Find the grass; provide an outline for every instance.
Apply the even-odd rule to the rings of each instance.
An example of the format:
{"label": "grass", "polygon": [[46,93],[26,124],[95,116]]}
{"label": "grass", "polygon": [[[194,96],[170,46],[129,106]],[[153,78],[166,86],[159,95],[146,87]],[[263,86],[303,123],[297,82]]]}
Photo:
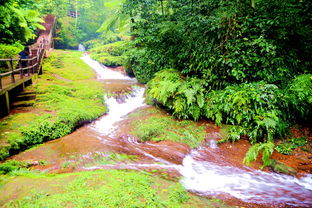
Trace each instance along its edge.
{"label": "grass", "polygon": [[82,52],[72,51],[68,51],[56,50],[45,62],[43,68],[44,74],[40,76],[36,83],[25,90],[36,92],[36,99],[30,112],[26,113],[20,113],[8,116],[0,122],[0,161],[9,156],[43,142],[61,137],[71,133],[76,126],[83,122],[93,120],[106,112],[106,108],[104,104],[103,95],[103,89],[101,84],[95,80],[95,73],[91,68],[80,59]]}
{"label": "grass", "polygon": [[[162,179],[144,172],[113,170],[106,170],[104,171],[95,171],[55,175],[40,175],[36,174],[24,176],[12,177],[8,180],[7,178],[1,178],[0,195],[3,196],[0,200],[0,206],[5,207],[50,207],[48,208],[58,207],[122,207],[126,208],[135,207],[215,207],[216,202],[212,201],[190,194],[178,183]],[[226,207],[226,206],[218,202],[218,207]]]}
{"label": "grass", "polygon": [[[200,146],[200,145],[205,138],[206,133],[205,130],[205,126],[199,126],[196,122],[189,120],[176,120],[171,116],[165,115],[154,109],[150,109],[146,110],[141,110],[132,114],[130,114],[130,118],[136,118],[134,122],[132,122],[132,130],[130,133],[137,137],[142,141],[158,141],[169,140],[184,143],[188,145],[193,148]],[[148,116],[141,116],[146,115]]]}

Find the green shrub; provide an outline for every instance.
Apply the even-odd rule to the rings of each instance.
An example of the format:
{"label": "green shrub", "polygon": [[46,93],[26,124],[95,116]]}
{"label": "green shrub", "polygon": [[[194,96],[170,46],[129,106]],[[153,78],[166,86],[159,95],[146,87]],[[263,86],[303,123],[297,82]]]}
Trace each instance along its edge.
{"label": "green shrub", "polygon": [[260,151],[261,153],[262,151],[262,159],[263,163],[262,167],[264,167],[270,165],[271,162],[270,157],[273,152],[274,148],[274,143],[272,142],[268,142],[266,143],[258,143],[253,145],[248,151],[244,159],[244,163],[247,163],[245,164],[250,165],[250,162],[255,161]]}
{"label": "green shrub", "polygon": [[132,72],[140,83],[146,83],[151,80],[154,76],[155,73],[161,70],[165,67],[161,62],[160,64],[161,60],[160,57],[155,57],[153,53],[153,51],[143,48],[144,49],[136,48],[132,48],[126,53],[125,68]]}
{"label": "green shrub", "polygon": [[292,80],[288,86],[285,91],[286,91],[285,94],[288,95],[288,102],[290,106],[289,111],[290,116],[294,119],[302,119],[306,120],[311,118],[312,116],[312,74],[304,74],[296,77],[296,78]]}
{"label": "green shrub", "polygon": [[204,84],[202,80],[195,78],[189,78],[183,79],[180,73],[175,70],[171,69],[167,70],[161,71],[155,74],[155,78],[150,81],[148,85],[147,95],[149,100],[155,99],[162,105],[166,107],[173,112],[176,117],[186,119],[190,118],[191,119],[198,120],[201,116],[201,109],[204,105]]}
{"label": "green shrub", "polygon": [[105,65],[106,66],[119,66],[123,65],[124,61],[124,56],[112,56],[107,53],[103,53],[99,54],[91,54],[90,57],[95,60]]}
{"label": "green shrub", "polygon": [[217,125],[224,123],[238,126],[232,126],[230,132],[230,139],[237,140],[243,135],[247,135],[253,144],[258,141],[273,141],[273,137],[284,135],[287,127],[286,116],[284,109],[286,101],[284,95],[275,85],[260,82],[258,83],[242,84],[225,88],[224,90],[212,91],[206,95],[206,100],[204,110],[204,116],[215,121]]}
{"label": "green shrub", "polygon": [[303,137],[299,138],[295,138],[289,139],[286,141],[284,141],[276,146],[275,149],[278,152],[287,155],[291,154],[292,151],[297,148],[303,146],[308,143],[307,139]]}
{"label": "green shrub", "polygon": [[14,171],[29,167],[29,164],[26,162],[22,162],[14,160],[8,160],[4,162],[5,163],[0,164],[0,174],[7,174]]}
{"label": "green shrub", "polygon": [[[8,45],[4,44],[0,44],[0,59],[11,58],[18,58],[18,53],[22,51],[23,50],[23,46],[21,44],[17,43],[16,44]],[[1,73],[5,72],[9,70],[9,63],[4,62],[0,62],[0,73]]]}

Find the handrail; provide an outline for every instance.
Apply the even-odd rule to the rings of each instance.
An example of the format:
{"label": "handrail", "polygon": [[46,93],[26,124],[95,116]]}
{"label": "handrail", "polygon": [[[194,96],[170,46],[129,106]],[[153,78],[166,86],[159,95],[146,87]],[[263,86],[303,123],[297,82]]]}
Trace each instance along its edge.
{"label": "handrail", "polygon": [[[47,50],[51,48],[51,45],[53,48],[53,40],[52,38],[56,23],[56,19],[57,18],[53,17],[52,26],[50,29],[48,36],[46,36],[47,40],[44,35],[40,35],[38,38],[36,43],[32,45],[32,48],[30,52],[34,52],[31,56],[31,57],[26,59],[16,58],[8,58],[0,59],[0,62],[9,62],[8,67],[9,67],[9,71],[2,73],[0,73],[0,91],[3,89],[2,80],[3,77],[11,76],[11,83],[8,84],[16,83],[15,82],[15,74],[20,74],[20,78],[23,79],[24,75],[24,73],[27,69],[27,75],[30,75],[30,73],[34,74],[36,73],[41,74],[41,69],[43,58],[45,57],[46,51]],[[27,66],[23,67],[24,63],[27,63]],[[18,61],[18,64],[16,64],[16,61]]]}
{"label": "handrail", "polygon": [[[9,61],[9,65],[10,71],[3,73],[0,74],[0,90],[3,89],[2,82],[2,78],[5,77],[12,75],[11,76],[11,84],[14,83],[15,83],[15,74],[17,73],[21,74],[20,75],[21,80],[25,76],[24,73],[27,69],[27,72],[26,72],[28,76],[31,74],[39,73],[40,68],[45,51],[44,47],[44,43],[41,43],[39,47],[37,49],[37,55],[31,58],[27,59],[11,59],[13,58],[7,59],[0,59],[0,61]],[[13,61],[19,61],[18,65],[18,69],[17,66],[13,68]],[[30,66],[22,67],[22,62],[26,62],[28,64],[30,63],[31,65]],[[32,62],[36,59],[35,63]]]}
{"label": "handrail", "polygon": [[0,61],[21,61],[19,60],[24,61],[30,61],[35,59],[36,57],[37,59],[36,55],[35,57],[28,59],[12,59],[14,58],[10,59],[12,58],[8,59],[0,59]]}

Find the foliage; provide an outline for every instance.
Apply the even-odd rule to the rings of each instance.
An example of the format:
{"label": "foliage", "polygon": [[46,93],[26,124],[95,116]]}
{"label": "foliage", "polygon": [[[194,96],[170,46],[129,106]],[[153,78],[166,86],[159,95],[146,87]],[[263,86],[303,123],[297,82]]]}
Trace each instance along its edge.
{"label": "foliage", "polygon": [[[206,81],[210,89],[221,89],[230,84],[263,81],[280,86],[284,85],[297,74],[306,72],[310,70],[311,44],[311,39],[310,35],[312,28],[307,22],[311,16],[308,12],[312,2],[306,1],[299,2],[290,0],[284,1],[279,0],[269,1],[261,0],[256,2],[256,10],[244,1],[221,1],[215,0],[193,1],[166,1],[162,4],[155,0],[149,1],[136,1],[128,0],[124,6],[124,11],[128,13],[132,20],[133,35],[134,37],[133,44],[137,53],[133,52],[137,59],[139,68],[134,67],[134,73],[146,73],[149,78],[145,82],[152,78],[154,73],[164,68],[174,68],[186,75],[195,76]],[[156,64],[156,69],[151,73],[147,59]]]}
{"label": "foliage", "polygon": [[244,157],[244,162],[248,165],[251,163],[249,162],[255,161],[260,151],[262,154],[263,167],[270,165],[271,162],[270,157],[273,152],[274,148],[274,143],[270,142],[266,142],[268,143],[259,143],[255,144],[250,148],[246,154],[245,159]]}
{"label": "foliage", "polygon": [[299,138],[296,138],[288,139],[288,141],[284,141],[276,146],[275,149],[278,152],[287,155],[291,154],[292,150],[293,150],[299,147],[303,146],[308,143],[307,139],[303,137]]}
{"label": "foliage", "polygon": [[28,168],[29,166],[30,165],[26,162],[22,162],[14,160],[8,160],[4,162],[5,163],[0,164],[0,174],[7,174],[11,172],[25,168]]}
{"label": "foliage", "polygon": [[177,71],[173,70],[163,70],[165,71],[158,72],[155,77],[152,81],[147,84],[149,88],[147,92],[150,99],[155,99],[163,105],[173,111],[173,115],[175,115],[179,118],[190,119],[198,120],[201,115],[201,109],[204,105],[204,91],[203,84],[202,80],[195,78],[189,78],[183,79]]}
{"label": "foliage", "polygon": [[83,122],[87,122],[95,119],[106,111],[104,104],[101,84],[93,80],[94,76],[94,72],[80,59],[81,53],[77,52],[63,51],[58,51],[52,54],[44,64],[44,68],[45,72],[33,87],[36,94],[36,100],[33,106],[37,109],[35,114],[31,113],[11,115],[2,122],[0,126],[0,139],[5,141],[1,144],[0,155],[0,161],[5,158],[20,151],[49,140],[58,138],[70,133],[75,127]]}
{"label": "foliage", "polygon": [[[59,48],[68,48],[70,49],[77,48],[78,44],[81,43],[96,39],[101,39],[101,42],[107,43],[120,40],[120,35],[116,35],[115,30],[110,26],[106,28],[105,24],[111,25],[111,20],[113,19],[114,15],[113,15],[120,6],[121,2],[120,0],[111,0],[107,1],[101,0],[85,0],[69,1],[69,2],[61,0],[54,1],[50,0],[45,0],[44,5],[47,5],[47,9],[43,12],[49,12],[58,16],[58,34],[59,40],[57,40],[56,45]],[[100,29],[104,28],[110,31],[105,31],[105,32]],[[76,12],[78,15],[76,18]],[[68,15],[71,13],[73,15]],[[113,31],[109,30],[112,29]]]}
{"label": "foliage", "polygon": [[[23,46],[19,43],[17,43],[10,45],[4,44],[0,44],[0,59],[3,58],[15,58],[19,52],[23,50]],[[9,70],[9,63],[1,62],[0,63],[0,73],[5,72]]]}
{"label": "foliage", "polygon": [[[218,125],[223,123],[232,125],[229,131],[229,135],[228,139],[234,141],[238,140],[243,136],[247,136],[253,145],[257,142],[273,142],[274,138],[285,135],[290,124],[297,119],[307,119],[311,112],[310,101],[311,103],[311,75],[309,74],[298,76],[283,90],[273,84],[267,84],[264,82],[246,83],[229,86],[222,90],[218,90],[204,91],[207,87],[206,83],[201,79],[193,77],[184,77],[176,70],[168,69],[156,73],[154,78],[148,84],[147,96],[149,100],[154,101],[159,105],[163,106],[172,112],[177,118],[189,118],[197,120],[201,117],[212,119]],[[264,147],[256,145],[249,155],[257,155]],[[293,114],[293,109],[297,109],[297,113]],[[244,159],[249,163],[252,159]],[[264,157],[264,164],[268,164]],[[271,154],[271,151],[266,152]]]}
{"label": "foliage", "polygon": [[63,49],[65,48],[70,49],[74,49],[78,48],[79,42],[80,36],[81,38],[81,33],[75,29],[75,20],[70,17],[63,17],[58,19],[58,27],[61,28],[59,32],[58,33],[58,37],[56,43],[56,48],[60,48]]}
{"label": "foliage", "polygon": [[[224,123],[233,125],[230,129],[229,139],[234,141],[239,139],[243,136],[247,136],[253,144],[257,142],[272,143],[274,138],[285,135],[288,126],[294,122],[311,119],[311,75],[309,74],[311,66],[311,38],[312,26],[307,23],[311,18],[310,10],[312,5],[310,1],[275,0],[269,1],[262,0],[249,2],[232,0],[228,1],[208,0],[199,1],[195,0],[148,1],[126,0],[123,9],[130,17],[131,21],[132,49],[127,57],[126,66],[133,71],[139,82],[148,83],[149,88],[147,92],[149,99],[166,108],[179,118],[189,118],[197,120],[201,117],[212,119],[218,124]],[[259,145],[250,150],[256,153],[260,152]]]}
{"label": "foliage", "polygon": [[243,135],[248,135],[248,136],[252,143],[263,140],[264,141],[273,141],[273,137],[284,135],[287,127],[286,116],[284,109],[287,109],[287,102],[282,92],[274,85],[261,82],[257,83],[243,84],[235,86],[229,86],[223,90],[213,91],[207,94],[204,110],[205,117],[212,119],[218,124],[225,123],[239,126],[232,126],[230,137],[233,141],[238,140]]}
{"label": "foliage", "polygon": [[293,115],[293,119],[302,119],[307,120],[312,117],[312,74],[304,74],[298,76],[290,82],[291,83],[287,86],[285,94],[289,95],[288,96],[288,99],[290,106],[289,114]]}
{"label": "foliage", "polygon": [[[38,10],[29,7],[28,4],[21,0],[7,0],[4,4],[0,4],[0,43],[9,44],[15,43],[19,41],[22,43],[26,43],[27,41],[36,37],[34,33],[37,29],[44,29],[44,27],[40,24],[43,20],[40,18],[40,14]],[[33,0],[30,2],[35,4]]]}

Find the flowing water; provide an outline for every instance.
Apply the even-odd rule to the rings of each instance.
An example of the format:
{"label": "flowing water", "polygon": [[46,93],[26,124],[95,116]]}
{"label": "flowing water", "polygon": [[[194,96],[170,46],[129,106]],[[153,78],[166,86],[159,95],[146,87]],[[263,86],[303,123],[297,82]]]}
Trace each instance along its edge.
{"label": "flowing water", "polygon": [[[157,162],[163,163],[162,166],[151,164],[136,164],[132,166],[167,168],[175,168],[184,178],[180,181],[188,190],[196,192],[203,195],[210,195],[227,194],[247,202],[257,203],[286,204],[290,206],[298,206],[307,207],[312,206],[312,175],[308,175],[300,179],[291,176],[265,172],[248,168],[243,169],[226,165],[220,166],[204,154],[208,150],[211,154],[217,147],[216,141],[212,139],[208,141],[208,147],[204,148],[200,148],[192,151],[184,157],[181,165],[177,165],[162,158],[154,156],[149,150],[157,151],[157,144],[139,143],[134,139],[128,136],[128,145],[132,145],[136,151],[141,153]],[[103,135],[111,135],[116,129],[115,123],[123,118],[127,114],[135,109],[144,105],[144,88],[139,88],[134,91],[134,96],[127,99],[125,103],[119,103],[113,98],[106,99],[109,110],[109,114],[94,123],[92,127]],[[100,79],[130,79],[122,75],[99,66],[98,63],[85,56],[83,60],[96,70]],[[127,168],[131,167],[130,163]]]}
{"label": "flowing water", "polygon": [[[54,150],[53,156],[66,157],[69,151],[84,152],[83,158],[88,158],[92,153],[97,152],[101,153],[109,151],[141,156],[139,161],[111,165],[85,166],[81,168],[85,170],[112,168],[119,169],[145,169],[152,170],[156,169],[166,170],[177,175],[182,176],[181,183],[186,189],[201,195],[210,197],[231,198],[238,199],[248,203],[269,205],[279,207],[312,207],[312,175],[307,175],[299,179],[292,176],[266,172],[246,167],[236,167],[228,162],[228,158],[222,157],[220,150],[214,139],[207,140],[200,148],[190,150],[186,145],[169,141],[157,142],[139,142],[134,138],[128,134],[120,135],[116,135],[117,130],[122,127],[120,121],[124,120],[127,114],[138,108],[146,106],[144,103],[144,87],[140,86],[136,81],[115,71],[110,70],[93,60],[86,54],[82,59],[96,71],[99,80],[103,82],[112,92],[121,90],[127,88],[128,92],[127,96],[122,97],[118,96],[107,96],[105,99],[109,112],[94,122],[77,130],[76,132],[63,138],[48,143],[34,150],[25,152],[16,157],[26,158],[36,157],[40,159],[51,159],[51,153],[47,154],[47,146]],[[110,87],[115,85],[120,87],[112,89]],[[212,134],[218,134],[218,132],[212,132]]]}

